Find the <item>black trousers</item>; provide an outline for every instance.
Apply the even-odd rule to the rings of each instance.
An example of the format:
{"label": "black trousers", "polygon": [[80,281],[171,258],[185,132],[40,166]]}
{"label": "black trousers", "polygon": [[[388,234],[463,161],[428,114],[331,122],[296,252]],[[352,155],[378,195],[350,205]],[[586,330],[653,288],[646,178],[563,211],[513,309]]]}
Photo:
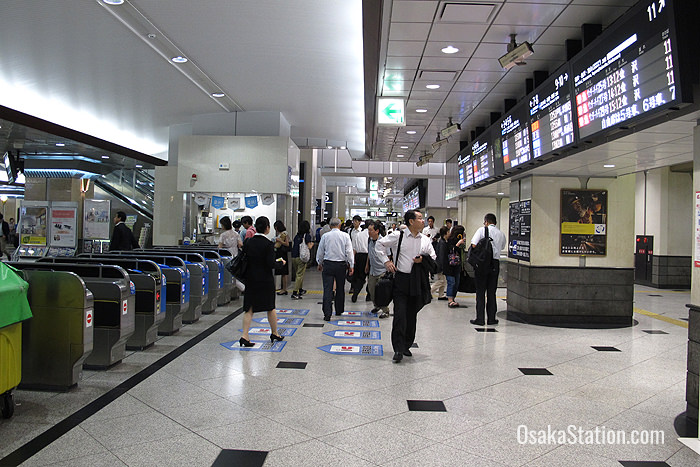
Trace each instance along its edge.
{"label": "black trousers", "polygon": [[335,299],[336,315],[341,315],[344,311],[344,293],[342,285],[345,279],[347,266],[345,262],[338,262],[325,260],[323,263],[322,277],[323,287],[323,300],[322,309],[325,317],[330,317],[332,313],[331,303],[333,298],[333,286],[334,282],[338,284],[338,288]]}
{"label": "black trousers", "polygon": [[410,297],[410,274],[402,273],[397,271],[395,274],[393,293],[394,313],[391,338],[394,352],[403,352],[409,349],[413,344],[415,339],[417,319],[417,314],[421,306],[417,297]]}
{"label": "black trousers", "polygon": [[355,253],[355,262],[353,275],[351,279],[351,287],[356,297],[358,293],[359,294],[365,282],[366,277],[365,270],[366,265],[368,258],[368,253]]}
{"label": "black trousers", "polygon": [[489,322],[496,319],[497,306],[496,297],[496,292],[500,267],[499,261],[495,260],[491,262],[491,266],[487,271],[479,272],[475,272],[476,302],[476,321],[484,322],[485,311]]}

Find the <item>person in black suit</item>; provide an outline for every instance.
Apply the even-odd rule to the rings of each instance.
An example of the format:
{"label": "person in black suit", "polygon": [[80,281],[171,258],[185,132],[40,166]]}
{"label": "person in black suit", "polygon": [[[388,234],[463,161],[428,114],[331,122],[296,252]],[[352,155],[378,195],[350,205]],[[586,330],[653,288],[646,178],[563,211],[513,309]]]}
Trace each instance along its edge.
{"label": "person in black suit", "polygon": [[127,250],[131,250],[135,248],[140,248],[140,247],[132,232],[125,223],[126,214],[120,210],[115,216],[114,220],[115,224],[111,241],[109,247],[110,251]]}
{"label": "person in black suit", "polygon": [[247,268],[245,274],[245,287],[243,308],[245,311],[243,319],[243,334],[239,341],[240,346],[251,347],[255,345],[249,341],[249,332],[254,312],[266,311],[271,332],[270,339],[273,343],[285,339],[277,334],[277,317],[275,307],[275,281],[273,271],[276,267],[282,267],[286,265],[286,261],[282,258],[276,260],[273,242],[266,236],[270,230],[270,223],[268,217],[262,216],[255,220],[255,235],[244,242],[242,250],[247,256]]}

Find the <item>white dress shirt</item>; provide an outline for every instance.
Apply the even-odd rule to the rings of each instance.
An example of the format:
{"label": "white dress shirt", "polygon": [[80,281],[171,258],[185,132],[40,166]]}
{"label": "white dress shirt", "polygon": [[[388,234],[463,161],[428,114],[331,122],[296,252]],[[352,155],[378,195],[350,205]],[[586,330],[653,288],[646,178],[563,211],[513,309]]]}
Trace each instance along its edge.
{"label": "white dress shirt", "polygon": [[436,241],[438,237],[439,231],[438,227],[433,227],[432,229],[428,226],[427,226],[422,230],[423,235],[431,237],[430,238],[431,242]]}
{"label": "white dress shirt", "polygon": [[[499,260],[500,256],[500,252],[505,248],[506,244],[506,238],[504,234],[494,225],[489,225],[488,227],[489,237],[492,239],[493,259]],[[484,227],[480,227],[475,233],[471,240],[471,244],[476,245],[481,239],[485,237],[485,231]]]}
{"label": "white dress shirt", "polygon": [[368,248],[369,234],[366,228],[364,231],[359,228],[351,230],[350,235],[352,243],[352,247],[355,252],[360,253],[368,253]]}
{"label": "white dress shirt", "polygon": [[[398,258],[394,258],[394,263],[398,271],[405,273],[411,273],[415,256],[428,255],[434,260],[437,258],[431,242],[431,239],[419,232],[414,236],[407,227],[404,231],[404,235],[402,240]],[[387,251],[390,249],[397,250],[401,231],[397,229],[396,231],[377,241],[375,248],[376,253],[382,262],[385,263],[389,260]]]}
{"label": "white dress shirt", "polygon": [[323,235],[319,243],[317,254],[317,260],[318,264],[322,264],[324,260],[348,263],[350,268],[354,268],[354,256],[351,242],[348,234],[336,228],[332,228],[329,232]]}

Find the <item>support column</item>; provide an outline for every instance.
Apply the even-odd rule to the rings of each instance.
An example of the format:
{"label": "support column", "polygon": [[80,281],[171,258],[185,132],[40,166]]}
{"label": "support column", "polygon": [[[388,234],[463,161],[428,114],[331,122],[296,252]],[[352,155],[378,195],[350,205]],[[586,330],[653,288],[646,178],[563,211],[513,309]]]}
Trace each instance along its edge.
{"label": "support column", "polygon": [[[699,239],[695,231],[698,214],[695,207],[692,219],[693,229],[693,258],[693,265],[691,275],[691,302],[688,306],[689,310],[688,345],[686,392],[686,417],[698,421],[698,408],[700,373],[700,268],[697,263],[700,259],[697,252]],[[697,203],[697,194],[700,190],[700,126],[695,126],[693,134],[693,146],[694,160],[693,179],[694,203]]]}
{"label": "support column", "polygon": [[[512,183],[531,181],[531,218],[530,261],[514,260],[508,262],[508,286],[507,297],[509,318],[537,324],[592,324],[631,325],[633,320],[634,209],[635,175],[616,178],[580,179],[573,177],[528,177]],[[604,193],[607,198],[607,209],[603,218],[600,210],[593,222],[606,221],[605,255],[562,255],[561,220],[562,189],[573,190],[589,189]],[[572,238],[577,246],[585,243],[596,245],[599,239],[583,234]],[[574,221],[572,229],[579,225],[583,232],[587,227]]]}

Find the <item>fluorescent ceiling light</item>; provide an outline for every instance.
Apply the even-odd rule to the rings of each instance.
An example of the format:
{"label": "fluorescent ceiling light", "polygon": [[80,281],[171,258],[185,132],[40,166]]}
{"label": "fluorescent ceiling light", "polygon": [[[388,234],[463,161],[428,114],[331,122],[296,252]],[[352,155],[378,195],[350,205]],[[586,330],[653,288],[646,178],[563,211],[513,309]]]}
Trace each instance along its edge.
{"label": "fluorescent ceiling light", "polygon": [[225,94],[220,92],[211,93],[212,97],[219,98],[225,97]]}
{"label": "fluorescent ceiling light", "polygon": [[64,147],[65,145],[65,143],[56,143],[55,145],[58,147]]}
{"label": "fluorescent ceiling light", "polygon": [[401,154],[397,154],[397,156],[395,157],[402,158],[406,156],[402,154]]}
{"label": "fluorescent ceiling light", "polygon": [[401,149],[408,149],[408,146],[400,146]]}
{"label": "fluorescent ceiling light", "polygon": [[436,89],[440,88],[440,85],[436,84],[430,84],[426,85],[426,88],[431,89]]}
{"label": "fluorescent ceiling light", "polygon": [[140,164],[136,164],[135,167],[137,168],[141,168],[144,167]]}
{"label": "fluorescent ceiling light", "polygon": [[613,164],[604,164],[603,167],[606,168],[613,168],[616,166]]}
{"label": "fluorescent ceiling light", "polygon": [[496,193],[499,195],[503,195],[506,193],[500,192]]}
{"label": "fluorescent ceiling light", "polygon": [[180,56],[175,56],[177,57],[172,57],[171,60],[172,62],[180,64],[183,63],[185,63],[189,60],[187,58]]}
{"label": "fluorescent ceiling light", "polygon": [[104,3],[110,5],[120,5],[124,3],[124,0],[103,0]]}
{"label": "fluorescent ceiling light", "polygon": [[425,109],[416,109],[416,112],[419,113],[425,113],[429,110]]}
{"label": "fluorescent ceiling light", "polygon": [[406,131],[406,133],[412,135],[418,133],[414,130],[410,130]]}
{"label": "fluorescent ceiling light", "polygon": [[109,156],[105,155],[102,155],[101,158],[104,159],[109,159]]}
{"label": "fluorescent ceiling light", "polygon": [[341,151],[342,150],[345,150],[346,148],[346,146],[340,146]]}
{"label": "fluorescent ceiling light", "polygon": [[442,52],[446,54],[453,54],[459,52],[459,49],[451,45],[448,45],[448,46],[441,49]]}

